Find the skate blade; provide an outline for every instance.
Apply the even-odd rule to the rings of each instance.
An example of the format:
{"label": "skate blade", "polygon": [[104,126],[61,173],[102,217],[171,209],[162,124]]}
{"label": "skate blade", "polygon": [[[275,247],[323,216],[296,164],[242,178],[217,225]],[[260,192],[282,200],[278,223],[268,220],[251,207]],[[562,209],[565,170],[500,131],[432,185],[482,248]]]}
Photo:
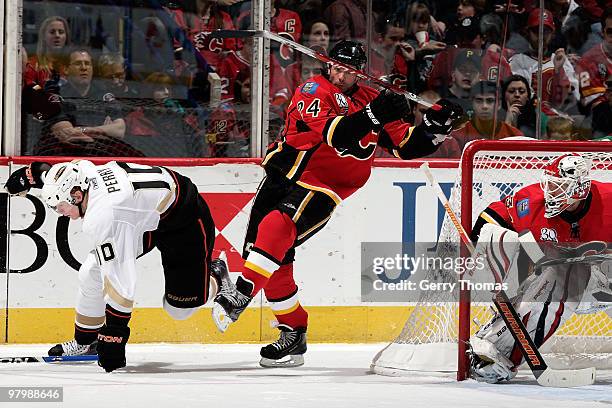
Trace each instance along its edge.
{"label": "skate blade", "polygon": [[220,333],[224,333],[232,322],[233,322],[225,312],[225,310],[218,303],[214,303],[212,310],[212,317],[215,324]]}
{"label": "skate blade", "polygon": [[304,359],[303,355],[290,355],[282,359],[276,360],[261,357],[260,366],[266,368],[289,367],[298,367],[304,365]]}

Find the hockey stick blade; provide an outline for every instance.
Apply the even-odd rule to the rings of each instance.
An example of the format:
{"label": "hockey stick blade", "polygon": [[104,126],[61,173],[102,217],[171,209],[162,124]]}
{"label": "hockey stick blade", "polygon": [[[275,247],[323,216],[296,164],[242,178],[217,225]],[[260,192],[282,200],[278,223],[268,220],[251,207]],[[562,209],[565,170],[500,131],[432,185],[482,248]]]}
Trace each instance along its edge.
{"label": "hockey stick blade", "polygon": [[98,355],[77,355],[75,356],[36,356],[38,357],[30,356],[22,356],[0,357],[0,363],[54,363],[71,362],[75,363],[80,362],[89,362],[98,361]]}
{"label": "hockey stick blade", "polygon": [[[550,387],[576,387],[594,384],[595,379],[595,368],[559,370],[549,368],[510,301],[505,291],[500,290],[493,299],[494,303],[530,368],[539,385]],[[457,230],[461,239],[472,255],[475,251],[472,242],[463,226],[450,206],[448,199],[431,172],[426,161],[421,167],[429,183],[433,187],[438,198],[444,207],[448,216]]]}
{"label": "hockey stick blade", "polygon": [[236,38],[259,37],[266,38],[288,46],[324,63],[329,63],[343,68],[355,74],[360,78],[368,81],[399,94],[405,95],[406,98],[416,103],[435,110],[439,110],[443,108],[438,104],[433,104],[414,94],[354,68],[339,61],[333,59],[310,48],[274,33],[262,30],[226,30],[220,29],[218,30],[213,30],[210,35],[217,38]]}
{"label": "hockey stick blade", "polygon": [[596,369],[592,366],[591,368],[567,370],[563,370],[548,368],[535,378],[541,386],[551,387],[567,388],[585,386],[594,384],[596,376]]}

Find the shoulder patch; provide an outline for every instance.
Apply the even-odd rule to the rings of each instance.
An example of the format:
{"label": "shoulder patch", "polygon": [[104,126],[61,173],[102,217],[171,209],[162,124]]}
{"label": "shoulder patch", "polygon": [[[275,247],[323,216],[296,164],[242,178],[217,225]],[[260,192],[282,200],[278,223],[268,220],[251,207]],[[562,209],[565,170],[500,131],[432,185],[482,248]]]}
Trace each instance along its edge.
{"label": "shoulder patch", "polygon": [[529,214],[530,210],[529,205],[529,198],[525,198],[517,202],[516,205],[517,213],[519,218],[521,218]]}
{"label": "shoulder patch", "polygon": [[348,107],[348,102],[346,98],[343,94],[339,93],[335,93],[334,95],[339,108],[341,113],[344,114],[348,113],[349,105]]}
{"label": "shoulder patch", "polygon": [[302,86],[301,91],[302,93],[315,94],[316,91],[319,86],[319,84],[315,82],[307,82]]}

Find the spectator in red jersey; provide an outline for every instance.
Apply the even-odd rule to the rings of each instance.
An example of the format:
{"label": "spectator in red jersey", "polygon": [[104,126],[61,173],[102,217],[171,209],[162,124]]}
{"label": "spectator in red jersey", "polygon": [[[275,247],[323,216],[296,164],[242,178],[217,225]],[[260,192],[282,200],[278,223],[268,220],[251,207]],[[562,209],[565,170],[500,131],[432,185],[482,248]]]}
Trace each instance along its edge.
{"label": "spectator in red jersey", "polygon": [[536,121],[535,102],[531,95],[531,91],[527,80],[523,77],[519,75],[512,75],[504,79],[501,87],[502,103],[502,108],[505,114],[500,113],[500,115],[506,123],[520,130],[524,136],[535,137],[536,131]]}
{"label": "spectator in red jersey", "polygon": [[43,86],[52,77],[54,73],[59,75],[64,80],[69,57],[68,53],[70,42],[70,33],[67,21],[63,17],[57,16],[52,16],[45,19],[41,24],[38,34],[38,39],[36,53],[29,58],[25,73],[25,85],[37,84]]}
{"label": "spectator in red jersey", "polygon": [[[183,9],[168,9],[178,26],[184,30],[187,37],[209,65],[214,68],[218,66],[221,58],[221,53],[224,51],[237,49],[237,41],[233,38],[211,38],[210,32],[217,29],[223,29],[234,30],[235,28],[231,18],[229,14],[221,10],[217,2],[208,0],[187,0],[183,2]],[[180,47],[180,43],[175,46]]]}
{"label": "spectator in red jersey", "polygon": [[[287,104],[295,88],[299,84],[300,70],[295,54],[291,48],[273,41],[271,43],[270,57],[271,61],[270,68],[270,82],[271,86],[274,90],[273,103],[282,108]],[[300,42],[302,33],[302,23],[300,17],[296,12],[286,9],[275,7],[274,0],[268,0],[270,4],[272,16],[270,24],[270,30],[278,35],[286,37],[295,42]],[[247,21],[251,19],[250,11],[246,11],[238,17],[237,24],[240,27],[248,27]]]}
{"label": "spectator in red jersey", "polygon": [[454,131],[451,134],[457,141],[462,151],[469,141],[480,139],[485,139],[496,140],[511,136],[523,136],[522,132],[518,129],[510,125],[499,119],[499,112],[495,112],[497,87],[495,83],[491,81],[480,81],[471,90],[474,114],[470,120],[464,127]]}
{"label": "spectator in red jersey", "polygon": [[565,108],[566,99],[570,97],[579,100],[579,86],[575,70],[567,57],[564,49],[556,49],[552,55],[548,50],[555,28],[552,14],[548,10],[543,10],[544,37],[539,39],[540,9],[534,9],[528,16],[527,33],[530,49],[526,52],[513,55],[510,59],[510,65],[513,73],[525,77],[529,82],[532,89],[537,90],[538,51],[538,43],[542,40],[544,49],[544,58],[542,62],[542,100],[543,110],[550,116],[556,114]]}
{"label": "spectator in red jersey", "polygon": [[587,107],[600,96],[603,96],[605,91],[604,84],[612,70],[612,8],[607,8],[601,16],[603,39],[601,43],[594,46],[586,52],[576,65],[576,70],[579,78],[581,102],[583,106]]}

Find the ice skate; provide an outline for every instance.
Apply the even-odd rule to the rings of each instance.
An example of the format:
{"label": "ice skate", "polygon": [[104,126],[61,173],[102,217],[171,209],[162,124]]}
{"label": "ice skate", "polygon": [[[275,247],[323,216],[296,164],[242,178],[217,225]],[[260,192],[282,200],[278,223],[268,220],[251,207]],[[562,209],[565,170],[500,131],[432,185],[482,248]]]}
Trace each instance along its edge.
{"label": "ice skate", "polygon": [[49,349],[48,354],[50,356],[66,356],[89,355],[97,355],[97,341],[95,341],[91,344],[87,345],[80,345],[74,339],[69,341],[56,345]]}
{"label": "ice skate", "polygon": [[213,320],[221,333],[225,332],[231,323],[235,322],[251,301],[252,297],[244,293],[252,293],[252,284],[241,277],[239,277],[235,285],[227,286],[223,287],[219,294],[215,297],[212,312]]}
{"label": "ice skate", "polygon": [[235,291],[235,285],[231,280],[227,266],[227,259],[224,251],[223,250],[218,258],[211,261],[211,276],[215,279],[218,284],[218,294],[225,293],[231,293]]}
{"label": "ice skate", "polygon": [[280,336],[277,341],[262,348],[260,352],[261,357],[260,365],[267,368],[282,367],[298,367],[304,364],[304,355],[307,350],[306,337],[306,328],[301,327],[294,329],[286,325],[279,324]]}

